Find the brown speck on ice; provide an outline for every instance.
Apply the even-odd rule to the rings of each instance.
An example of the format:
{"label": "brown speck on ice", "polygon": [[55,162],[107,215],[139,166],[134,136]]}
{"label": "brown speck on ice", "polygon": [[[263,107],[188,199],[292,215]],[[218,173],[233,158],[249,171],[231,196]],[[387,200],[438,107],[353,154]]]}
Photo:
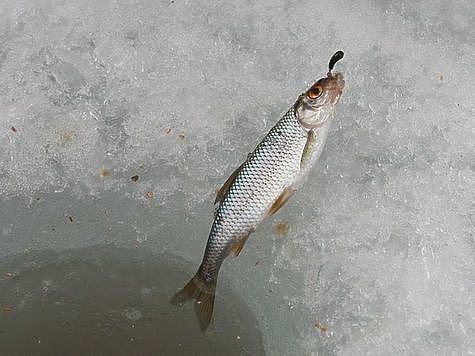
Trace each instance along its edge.
{"label": "brown speck on ice", "polygon": [[149,191],[145,193],[146,197],[146,198],[151,199],[154,197],[154,193],[153,191]]}
{"label": "brown speck on ice", "polygon": [[320,323],[316,323],[315,325],[315,329],[316,328],[325,333],[326,331],[327,333],[327,327],[319,324]]}
{"label": "brown speck on ice", "polygon": [[443,80],[443,76],[441,74],[439,77],[440,82],[441,81]]}
{"label": "brown speck on ice", "polygon": [[72,142],[74,138],[74,133],[72,132],[66,131],[68,132],[66,132],[62,134],[62,138],[64,142]]}
{"label": "brown speck on ice", "polygon": [[13,311],[14,310],[10,307],[3,307],[2,310],[4,313],[8,313]]}
{"label": "brown speck on ice", "polygon": [[106,177],[111,176],[111,172],[109,170],[105,169],[103,169],[100,174],[101,177]]}
{"label": "brown speck on ice", "polygon": [[16,134],[17,130],[14,126],[13,126],[11,126],[11,131],[15,132]]}
{"label": "brown speck on ice", "polygon": [[281,223],[277,224],[276,228],[275,230],[278,237],[283,237],[288,234],[289,228],[289,224],[284,222],[285,223]]}
{"label": "brown speck on ice", "polygon": [[139,177],[138,175],[135,175],[131,177],[131,180],[135,182],[138,181]]}
{"label": "brown speck on ice", "polygon": [[259,265],[259,261],[256,261],[255,264],[255,266]]}

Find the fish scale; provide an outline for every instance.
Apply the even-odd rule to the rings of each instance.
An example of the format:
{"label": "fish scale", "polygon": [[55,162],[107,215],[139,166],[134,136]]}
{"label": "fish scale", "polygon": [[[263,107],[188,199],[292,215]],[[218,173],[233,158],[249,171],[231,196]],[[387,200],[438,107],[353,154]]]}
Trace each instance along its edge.
{"label": "fish scale", "polygon": [[291,108],[271,130],[243,165],[234,182],[229,188],[229,192],[218,208],[207,245],[205,257],[202,264],[201,271],[209,283],[213,279],[231,245],[244,236],[255,229],[267,212],[270,206],[285,188],[291,185],[300,172],[300,161],[307,139],[307,131],[298,122],[294,108]]}
{"label": "fish scale", "polygon": [[257,227],[264,218],[272,215],[282,207],[296,189],[297,190],[322,151],[334,113],[335,106],[338,101],[344,86],[343,76],[339,73],[332,74],[333,65],[344,56],[342,51],[335,53],[330,62],[327,77],[319,80],[304,94],[300,95],[296,102],[283,116],[269,132],[241,166],[230,176],[218,193],[216,201],[218,204],[201,265],[193,278],[172,299],[172,304],[180,304],[195,298],[194,307],[201,329],[206,329],[210,323],[214,306],[215,292],[219,270],[225,258],[230,254],[239,255],[248,237]]}

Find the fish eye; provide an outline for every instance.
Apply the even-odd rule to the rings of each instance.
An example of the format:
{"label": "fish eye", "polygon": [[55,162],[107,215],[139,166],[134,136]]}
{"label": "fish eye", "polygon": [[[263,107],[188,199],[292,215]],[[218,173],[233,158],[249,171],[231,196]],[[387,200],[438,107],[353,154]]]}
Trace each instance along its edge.
{"label": "fish eye", "polygon": [[323,92],[323,88],[319,85],[315,85],[308,91],[307,96],[308,98],[313,100],[314,99],[318,98]]}

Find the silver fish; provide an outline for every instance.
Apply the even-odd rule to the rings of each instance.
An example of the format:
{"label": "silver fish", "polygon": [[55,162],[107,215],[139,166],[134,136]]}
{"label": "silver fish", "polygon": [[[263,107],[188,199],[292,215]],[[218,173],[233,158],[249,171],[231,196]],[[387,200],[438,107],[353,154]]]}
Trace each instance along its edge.
{"label": "silver fish", "polygon": [[335,63],[343,57],[343,51],[337,51],[329,62],[329,71],[326,77],[319,80],[305,93],[300,95],[295,103],[270,131],[242,165],[236,169],[218,192],[215,203],[217,207],[214,221],[210,232],[202,262],[196,274],[183,289],[176,293],[171,300],[172,304],[181,304],[195,298],[194,307],[201,329],[206,329],[210,323],[213,311],[216,287],[219,270],[225,258],[230,254],[239,255],[250,234],[254,231],[263,219],[276,213],[302,184],[310,169],[318,158],[324,145],[337,103],[344,87],[343,74],[332,72]]}

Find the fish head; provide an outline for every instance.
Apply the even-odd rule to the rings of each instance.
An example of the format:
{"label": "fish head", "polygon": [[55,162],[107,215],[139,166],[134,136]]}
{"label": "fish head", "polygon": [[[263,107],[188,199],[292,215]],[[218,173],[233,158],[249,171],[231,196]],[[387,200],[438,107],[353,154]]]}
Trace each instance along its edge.
{"label": "fish head", "polygon": [[342,74],[338,72],[333,73],[330,71],[326,77],[320,79],[314,84],[303,94],[299,97],[295,105],[297,115],[298,119],[302,126],[308,129],[313,129],[321,125],[334,116],[335,108],[343,91],[345,83]]}

